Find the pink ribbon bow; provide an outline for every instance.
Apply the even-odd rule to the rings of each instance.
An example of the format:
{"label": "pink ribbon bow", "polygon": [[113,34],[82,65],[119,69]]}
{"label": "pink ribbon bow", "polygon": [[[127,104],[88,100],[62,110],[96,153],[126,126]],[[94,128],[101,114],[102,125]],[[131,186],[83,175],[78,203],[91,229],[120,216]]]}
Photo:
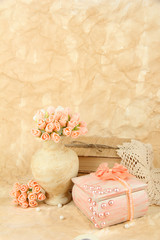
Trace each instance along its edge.
{"label": "pink ribbon bow", "polygon": [[117,180],[117,176],[118,177],[122,179],[125,179],[133,175],[129,174],[128,169],[121,165],[117,163],[115,163],[114,167],[111,169],[110,170],[107,163],[103,163],[101,164],[100,164],[96,172],[95,171],[95,175],[99,178],[103,180]]}

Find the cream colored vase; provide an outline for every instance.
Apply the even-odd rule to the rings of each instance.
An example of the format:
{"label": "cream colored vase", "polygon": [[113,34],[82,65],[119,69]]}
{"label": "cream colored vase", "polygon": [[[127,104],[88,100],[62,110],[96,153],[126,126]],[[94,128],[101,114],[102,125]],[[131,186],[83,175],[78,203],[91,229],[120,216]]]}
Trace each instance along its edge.
{"label": "cream colored vase", "polygon": [[64,146],[61,142],[55,144],[52,140],[39,143],[43,146],[32,156],[31,165],[32,173],[35,179],[42,187],[46,192],[46,198],[45,202],[50,205],[56,205],[59,203],[63,204],[67,204],[71,199],[71,195],[70,191],[72,186],[71,178],[77,176],[79,167],[79,162],[77,154],[72,150]]}

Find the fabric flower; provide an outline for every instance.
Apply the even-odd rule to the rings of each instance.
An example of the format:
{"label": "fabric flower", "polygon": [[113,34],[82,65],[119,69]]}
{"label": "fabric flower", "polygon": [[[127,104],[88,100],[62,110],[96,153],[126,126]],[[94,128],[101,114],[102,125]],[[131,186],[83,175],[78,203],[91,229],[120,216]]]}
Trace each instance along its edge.
{"label": "fabric flower", "polygon": [[46,119],[46,124],[53,122],[54,122],[55,118],[54,119],[54,115],[50,115],[49,118]]}
{"label": "fabric flower", "polygon": [[54,126],[54,131],[58,132],[60,129],[60,123],[56,120],[55,119]]}
{"label": "fabric flower", "polygon": [[87,127],[87,125],[85,121],[80,121],[79,125],[80,123],[80,127]]}
{"label": "fabric flower", "polygon": [[38,206],[38,203],[35,201],[29,201],[29,205],[30,207],[34,207]]}
{"label": "fabric flower", "polygon": [[16,182],[13,187],[14,190],[16,191],[20,190],[20,185],[21,187],[20,183]]}
{"label": "fabric flower", "polygon": [[79,137],[80,133],[79,131],[72,131],[71,136],[72,138],[76,138]]}
{"label": "fabric flower", "polygon": [[36,137],[39,137],[41,135],[41,131],[37,129],[32,129],[31,132],[32,135]]}
{"label": "fabric flower", "polygon": [[46,126],[45,131],[49,133],[51,133],[52,132],[54,128],[54,124],[51,122],[52,123],[48,123]]}
{"label": "fabric flower", "polygon": [[48,133],[44,132],[41,136],[41,139],[45,141],[50,140],[50,137]]}
{"label": "fabric flower", "polygon": [[32,188],[33,186],[33,180],[30,180],[27,184],[29,188]]}
{"label": "fabric flower", "polygon": [[42,201],[46,199],[46,196],[41,192],[37,194],[37,197],[39,201]]}
{"label": "fabric flower", "polygon": [[78,124],[78,122],[77,121],[73,121],[72,119],[72,121],[70,120],[67,125],[69,127],[72,129],[76,127]]}
{"label": "fabric flower", "polygon": [[56,109],[52,106],[49,106],[47,109],[47,111],[49,115],[54,114],[55,110]]}
{"label": "fabric flower", "polygon": [[24,194],[21,194],[18,198],[18,202],[20,202],[21,203],[26,201],[26,198]]}
{"label": "fabric flower", "polygon": [[63,119],[62,117],[59,121],[59,122],[62,127],[66,127],[67,123],[67,120]]}
{"label": "fabric flower", "polygon": [[41,131],[42,130],[46,127],[46,124],[44,120],[43,119],[39,119],[38,122],[38,127]]}
{"label": "fabric flower", "polygon": [[30,189],[34,187],[35,185],[39,185],[38,184],[36,181],[30,180],[27,185],[28,185],[28,186]]}
{"label": "fabric flower", "polygon": [[55,121],[56,119],[58,122],[61,117],[62,116],[62,112],[60,111],[58,112],[56,112],[54,117],[55,119]]}
{"label": "fabric flower", "polygon": [[13,198],[17,198],[21,195],[20,191],[17,191],[13,190],[10,192],[10,196]]}
{"label": "fabric flower", "polygon": [[27,192],[22,192],[22,195],[25,196],[23,197],[27,199],[28,195],[27,196]]}
{"label": "fabric flower", "polygon": [[40,121],[39,120],[44,118],[45,114],[45,110],[43,109],[40,110],[39,109],[33,119],[36,121]]}
{"label": "fabric flower", "polygon": [[37,195],[34,193],[29,193],[28,196],[29,201],[33,201],[37,199]]}
{"label": "fabric flower", "polygon": [[33,193],[39,193],[41,190],[40,184],[39,186],[38,184],[34,186],[33,189]]}
{"label": "fabric flower", "polygon": [[56,143],[58,143],[59,142],[61,137],[56,133],[55,132],[51,134],[51,139]]}
{"label": "fabric flower", "polygon": [[63,135],[68,136],[70,136],[72,131],[73,130],[69,127],[67,127],[63,129]]}
{"label": "fabric flower", "polygon": [[81,135],[85,135],[88,131],[89,130],[85,127],[80,127],[80,129],[79,130]]}
{"label": "fabric flower", "polygon": [[61,106],[59,106],[55,109],[55,113],[59,112],[63,112],[64,110],[65,109]]}
{"label": "fabric flower", "polygon": [[28,208],[29,204],[26,200],[25,202],[23,202],[20,204],[22,208]]}
{"label": "fabric flower", "polygon": [[20,187],[21,192],[27,192],[28,188],[28,185],[26,184],[22,184]]}

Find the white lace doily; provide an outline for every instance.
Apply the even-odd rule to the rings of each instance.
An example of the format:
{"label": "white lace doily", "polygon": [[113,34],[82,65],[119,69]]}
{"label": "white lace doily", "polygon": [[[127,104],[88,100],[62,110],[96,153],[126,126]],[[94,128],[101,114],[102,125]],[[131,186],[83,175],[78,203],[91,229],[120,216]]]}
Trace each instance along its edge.
{"label": "white lace doily", "polygon": [[133,140],[131,140],[131,143],[123,143],[123,145],[118,145],[118,148],[117,153],[121,158],[121,164],[125,166],[129,171],[132,174],[143,181],[148,184],[147,190],[149,198],[150,205],[153,204],[160,205],[160,169],[156,168],[154,168],[153,163],[153,154],[152,145],[148,144],[145,144],[139,141]]}

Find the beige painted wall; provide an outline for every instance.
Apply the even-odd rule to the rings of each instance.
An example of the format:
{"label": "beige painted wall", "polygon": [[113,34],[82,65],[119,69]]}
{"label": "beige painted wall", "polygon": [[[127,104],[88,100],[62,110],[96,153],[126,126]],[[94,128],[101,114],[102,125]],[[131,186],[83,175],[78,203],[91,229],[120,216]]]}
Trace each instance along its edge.
{"label": "beige painted wall", "polygon": [[155,151],[155,164],[160,167],[160,106],[160,2],[155,0],[137,0],[131,1],[125,0],[20,0],[0,0],[0,145],[1,153],[0,166],[2,179],[8,172],[12,178],[20,172],[25,175],[29,168],[30,158],[36,146],[35,140],[30,134],[30,130],[33,124],[32,117],[36,110],[51,105],[56,105],[68,106],[74,111],[80,112],[83,119],[87,121],[90,135],[126,137],[139,139],[143,141],[152,143]]}

